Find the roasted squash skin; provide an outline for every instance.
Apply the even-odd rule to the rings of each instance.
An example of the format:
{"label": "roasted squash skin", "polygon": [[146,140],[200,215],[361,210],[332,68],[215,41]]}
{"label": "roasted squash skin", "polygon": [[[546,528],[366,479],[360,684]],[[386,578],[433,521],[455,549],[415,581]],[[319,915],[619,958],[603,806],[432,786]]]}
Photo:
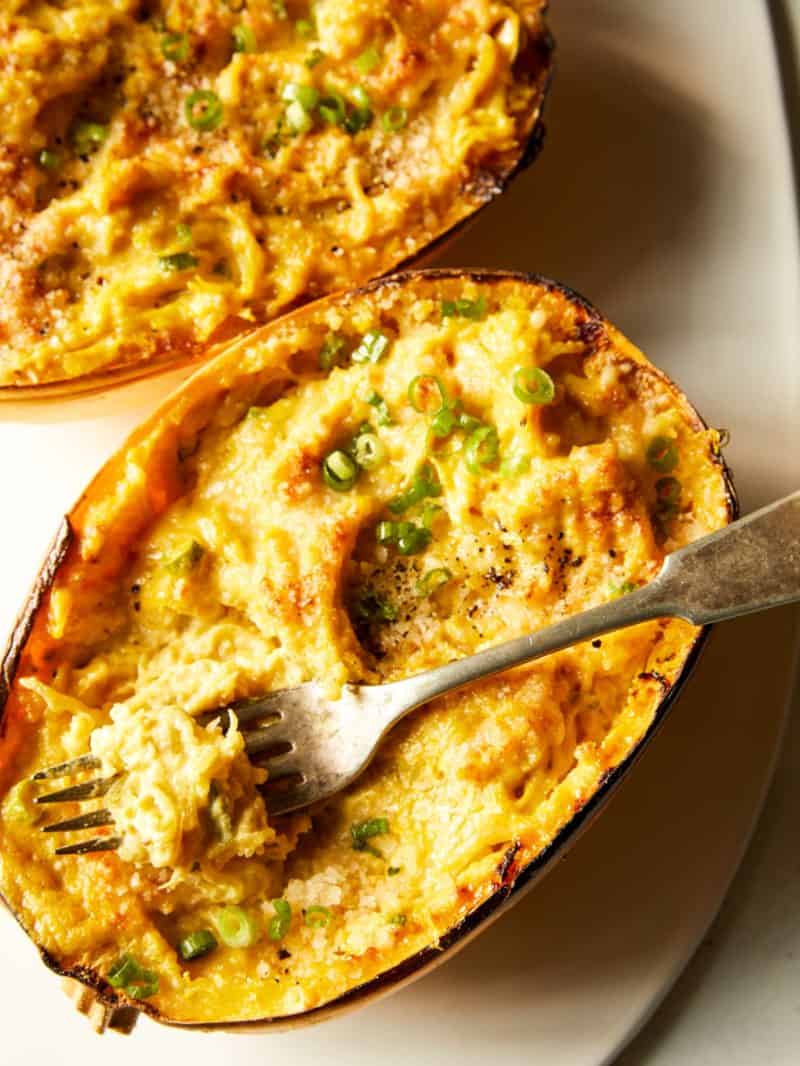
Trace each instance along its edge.
{"label": "roasted squash skin", "polygon": [[[8,61],[0,69],[0,100],[9,119],[0,135],[0,280],[8,297],[0,310],[0,399],[55,396],[111,385],[206,356],[216,345],[311,299],[360,283],[418,259],[494,198],[537,153],[542,141],[541,112],[553,66],[543,0],[465,0],[456,6],[429,0],[412,7],[394,0],[321,0],[311,18],[307,4],[252,0],[244,10],[232,10],[225,0],[169,0],[144,7],[139,0],[72,0],[67,4],[14,5],[0,16],[0,36],[7,43]],[[190,103],[199,93],[223,111],[192,121]]]}
{"label": "roasted squash skin", "polygon": [[[209,442],[259,430],[242,420],[293,402],[298,381],[314,389],[320,424],[326,423],[325,382],[308,361],[329,329],[361,333],[371,324],[385,330],[396,350],[366,370],[370,381],[379,378],[403,444],[396,447],[387,428],[391,467],[421,428],[418,415],[402,405],[395,375],[405,386],[422,351],[466,412],[486,416],[475,377],[484,359],[491,376],[483,404],[491,406],[504,449],[521,439],[544,446],[540,470],[569,479],[580,501],[564,506],[565,547],[549,557],[554,599],[568,610],[599,601],[609,589],[580,586],[584,566],[591,584],[604,567],[617,578],[621,546],[642,579],[656,571],[664,552],[734,518],[735,500],[716,432],[707,429],[681,393],[583,299],[544,278],[496,273],[427,271],[403,275],[306,307],[231,346],[199,371],[148,420],[104,468],[67,518],[33,598],[8,649],[3,671],[5,698],[0,765],[0,794],[33,769],[37,727],[21,682],[32,675],[43,678],[66,659],[82,662],[91,643],[109,639],[86,633],[80,616],[63,625],[70,590],[77,591],[90,614],[134,575],[131,547],[141,547],[169,514],[201,489]],[[316,1020],[389,991],[436,964],[485,926],[540,876],[600,807],[658,727],[701,648],[704,632],[683,623],[649,623],[630,646],[610,643],[624,658],[604,675],[598,663],[594,691],[612,693],[608,723],[589,717],[570,740],[570,714],[563,721],[583,777],[552,781],[553,804],[531,800],[531,812],[549,810],[537,830],[510,805],[506,835],[471,861],[452,901],[428,914],[427,923],[409,919],[398,941],[376,950],[339,981],[333,995],[309,996],[303,1007],[258,1015],[231,1000],[203,1014],[182,1009],[174,992],[137,1005],[164,1021],[185,1024],[287,1025]],[[427,725],[448,729],[463,714],[489,727],[483,711],[467,707],[424,711],[406,735],[390,742],[371,779],[355,788],[340,812],[324,816],[318,832],[347,835],[346,820],[381,794],[398,826],[408,795],[379,792],[398,758],[415,773],[423,772],[409,749],[417,728],[427,744],[439,743]],[[668,420],[680,448],[681,511],[653,535],[663,516],[651,493],[655,473],[639,462],[653,430],[637,419],[646,410]],[[465,477],[460,452],[451,453],[432,444],[453,529],[436,531],[430,553],[461,529],[460,491],[501,502],[517,490],[502,485],[498,466],[491,462],[477,484]],[[423,652],[389,627],[362,632],[363,648],[343,638],[369,676],[392,676],[392,669],[421,669]],[[303,448],[275,492],[291,500],[320,499],[331,518],[369,495],[326,494],[320,483],[319,447],[310,462]],[[109,1003],[125,1000],[105,982],[111,945],[96,954],[62,951],[52,936],[41,946],[46,964],[95,987]],[[510,398],[513,365],[533,351],[556,383],[554,402],[534,409]],[[479,599],[472,602],[488,643],[513,632],[492,630],[492,613],[480,613],[493,598],[511,618],[531,587],[508,585],[493,556]],[[498,765],[478,759],[463,765],[465,797],[474,778],[487,795],[498,783]],[[540,481],[539,494],[518,504],[535,526],[522,525],[531,540],[553,502]],[[558,685],[577,683],[569,659],[540,676],[550,700],[560,700]],[[36,937],[5,862],[0,858],[0,884],[24,926]],[[344,552],[377,583],[372,551],[359,537]],[[506,317],[524,313],[537,315],[510,357],[516,334],[498,332]],[[349,363],[331,372],[357,409],[356,371]],[[492,694],[497,714],[510,715],[518,696]],[[487,734],[478,746],[485,754],[510,739]],[[325,451],[342,437],[329,426],[322,431]],[[121,488],[137,465],[136,490],[127,497]],[[591,527],[582,542],[572,539],[584,521]],[[116,856],[101,859],[111,882]],[[512,748],[504,763],[526,755],[523,748]],[[313,864],[314,828],[304,862]],[[466,316],[449,321],[457,300]],[[406,848],[408,841],[390,839],[387,848]],[[516,530],[510,522],[503,538],[511,544]],[[286,601],[295,610],[299,597],[293,591]],[[473,607],[452,617],[458,624]],[[621,669],[620,688],[611,684]]]}

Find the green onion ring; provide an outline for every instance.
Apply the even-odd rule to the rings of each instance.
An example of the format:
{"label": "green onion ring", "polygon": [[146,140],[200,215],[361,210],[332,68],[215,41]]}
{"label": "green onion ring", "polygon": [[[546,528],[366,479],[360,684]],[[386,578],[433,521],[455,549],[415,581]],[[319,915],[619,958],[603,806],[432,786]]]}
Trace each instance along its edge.
{"label": "green onion ring", "polygon": [[331,917],[331,913],[328,908],[320,905],[313,905],[308,907],[304,911],[304,920],[306,925],[312,928],[324,928],[330,923]]}
{"label": "green onion ring", "polygon": [[178,948],[178,953],[181,959],[187,961],[204,956],[214,950],[218,945],[217,939],[209,929],[200,929],[188,934],[179,941]]}
{"label": "green onion ring", "polygon": [[189,42],[186,34],[180,33],[174,33],[166,32],[161,39],[161,51],[164,58],[173,62],[183,62],[188,58],[189,52]]}
{"label": "green onion ring", "polygon": [[539,367],[527,366],[516,370],[513,380],[513,390],[516,397],[525,404],[544,405],[552,402],[555,395],[555,385],[549,374]]}
{"label": "green onion ring", "polygon": [[400,131],[406,125],[408,118],[408,113],[405,108],[398,106],[392,106],[382,115],[382,125],[385,131],[392,133]]}
{"label": "green onion ring", "polygon": [[241,907],[232,905],[224,908],[217,913],[215,920],[220,938],[226,946],[234,948],[243,948],[252,946],[258,940],[260,933],[260,927],[257,919]]}
{"label": "green onion ring", "polygon": [[221,123],[224,111],[222,103],[217,94],[210,90],[196,90],[186,98],[184,106],[186,118],[190,126],[197,131],[208,132],[215,130]]}
{"label": "green onion ring", "polygon": [[[441,379],[434,375],[422,374],[413,378],[408,387],[407,393],[411,404],[415,411],[426,414],[437,414],[444,408],[447,402],[447,394]],[[435,388],[439,398],[434,397],[432,405],[426,402],[427,396],[431,395]]]}
{"label": "green onion ring", "polygon": [[679,464],[679,455],[675,440],[665,436],[656,436],[650,442],[646,451],[646,458],[648,463],[652,468],[661,473],[670,473]]}
{"label": "green onion ring", "polygon": [[355,484],[358,477],[359,468],[353,457],[341,449],[337,449],[330,453],[324,460],[322,466],[323,478],[326,484],[336,492],[348,492]]}
{"label": "green onion ring", "polygon": [[269,939],[273,941],[278,941],[284,938],[288,932],[290,927],[292,914],[291,907],[288,901],[284,899],[275,899],[271,901],[276,913],[269,923],[268,932]]}
{"label": "green onion ring", "polygon": [[464,449],[465,463],[472,474],[479,475],[484,473],[484,469],[498,458],[499,450],[499,440],[497,431],[493,426],[482,425],[471,433],[466,442]]}
{"label": "green onion ring", "polygon": [[418,594],[424,597],[429,597],[444,585],[451,580],[453,576],[451,571],[445,567],[439,567],[429,571],[417,582],[417,590]]}

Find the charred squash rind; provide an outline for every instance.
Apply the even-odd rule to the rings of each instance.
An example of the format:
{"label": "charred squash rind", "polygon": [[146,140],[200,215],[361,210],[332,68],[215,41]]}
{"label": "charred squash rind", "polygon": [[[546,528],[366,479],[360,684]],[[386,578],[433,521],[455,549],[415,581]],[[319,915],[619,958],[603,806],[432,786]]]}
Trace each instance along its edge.
{"label": "charred squash rind", "polygon": [[[437,941],[372,979],[329,1002],[295,1015],[240,1022],[179,1022],[163,1017],[152,1004],[141,1003],[142,1010],[168,1025],[246,1030],[289,1028],[321,1020],[384,995],[434,967],[466,943],[534,885],[569,848],[597,814],[657,732],[699,657],[709,631],[705,626],[690,642],[681,672],[666,687],[641,736],[630,751],[604,773],[591,795],[575,804],[574,812],[544,847],[527,862],[519,861],[520,845],[514,841],[500,858],[492,884],[473,907]],[[197,433],[210,418],[217,400],[226,392],[235,373],[236,352],[254,337],[238,338],[221,351],[218,360],[203,367],[165,402],[130,438],[94,479],[64,523],[10,643],[4,661],[4,679],[0,715],[4,713],[7,696],[52,583],[67,558],[72,538],[80,535],[87,506],[118,477],[130,449],[151,439],[167,440],[171,449],[179,448],[179,429],[190,417]],[[332,303],[352,301],[363,295],[422,282],[462,279],[487,284],[509,281],[538,286],[561,295],[580,311],[581,323],[593,347],[602,347],[612,339],[646,373],[653,376],[668,390],[696,430],[706,429],[705,423],[673,382],[643,359],[589,302],[563,285],[537,275],[505,272],[442,269],[407,273],[373,281],[348,294],[331,296],[312,306],[303,307],[280,321],[303,316]],[[75,979],[93,990],[104,1004],[121,1002],[99,973],[86,967],[68,968],[42,950],[43,962],[58,974]],[[708,455],[719,475],[728,521],[736,517],[738,510],[730,474],[718,445],[712,443]],[[263,332],[278,328],[278,324],[263,327]]]}
{"label": "charred squash rind", "polygon": [[[477,219],[480,213],[502,194],[516,177],[534,163],[544,146],[546,131],[543,113],[554,75],[555,41],[545,22],[549,9],[549,0],[542,0],[539,12],[541,31],[537,36],[528,36],[514,63],[514,71],[519,80],[536,87],[536,97],[518,132],[517,147],[498,156],[494,166],[481,165],[463,181],[461,189],[465,207],[461,216],[408,256],[399,258],[380,273],[376,281],[415,266],[422,267]],[[187,367],[212,358],[232,340],[253,331],[253,322],[238,315],[233,315],[220,325],[209,340],[203,343],[188,342],[176,337],[165,344],[167,354],[139,362],[110,365],[84,375],[47,381],[40,384],[0,385],[0,401],[56,399],[87,394]],[[283,318],[297,308],[291,306],[282,313]],[[312,294],[299,308],[316,299]]]}
{"label": "charred squash rind", "polygon": [[54,578],[65,559],[73,540],[73,533],[68,518],[64,518],[47,551],[44,562],[25,605],[20,612],[0,662],[0,741],[6,745],[5,759],[0,759],[0,782],[3,777],[7,759],[16,752],[16,742],[7,736],[12,721],[7,711],[13,681],[18,670],[23,651],[28,643],[39,612],[45,603]]}
{"label": "charred squash rind", "polygon": [[65,517],[47,551],[44,563],[31,591],[27,601],[17,620],[6,647],[0,667],[0,736],[2,736],[6,725],[5,710],[13,679],[18,669],[23,650],[29,638],[38,612],[49,591],[56,573],[64,560],[73,540],[73,532],[69,519]]}

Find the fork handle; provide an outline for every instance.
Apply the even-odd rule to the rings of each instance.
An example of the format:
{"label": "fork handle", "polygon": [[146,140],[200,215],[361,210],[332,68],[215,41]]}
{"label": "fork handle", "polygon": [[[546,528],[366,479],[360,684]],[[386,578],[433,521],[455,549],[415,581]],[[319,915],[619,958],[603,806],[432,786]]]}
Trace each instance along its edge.
{"label": "fork handle", "polygon": [[668,555],[656,579],[638,590],[565,619],[534,634],[517,638],[470,656],[391,684],[392,691],[385,707],[391,723],[435,697],[589,639],[659,617],[679,617],[700,626],[800,600],[800,490]]}

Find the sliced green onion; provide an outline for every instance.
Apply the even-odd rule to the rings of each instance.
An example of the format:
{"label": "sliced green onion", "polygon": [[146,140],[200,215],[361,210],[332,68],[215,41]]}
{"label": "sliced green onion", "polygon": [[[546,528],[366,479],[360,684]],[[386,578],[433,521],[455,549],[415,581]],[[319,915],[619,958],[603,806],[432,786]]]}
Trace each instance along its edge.
{"label": "sliced green onion", "polygon": [[371,123],[373,116],[367,91],[361,85],[351,88],[350,94],[355,106],[346,116],[344,123],[344,127],[349,133],[354,134],[364,129]]}
{"label": "sliced green onion", "polygon": [[325,54],[320,48],[314,48],[309,54],[304,61],[306,67],[310,70],[315,68],[318,64],[324,60]]}
{"label": "sliced green onion", "polygon": [[143,968],[131,955],[126,953],[117,960],[107,974],[107,980],[112,987],[123,989],[132,999],[145,999],[157,993],[159,986],[159,976],[154,972]]}
{"label": "sliced green onion", "polygon": [[342,492],[349,491],[355,484],[358,477],[359,468],[355,460],[345,451],[339,449],[330,453],[325,459],[322,466],[323,477],[327,485],[335,491]]}
{"label": "sliced green onion", "polygon": [[387,874],[390,876],[395,876],[401,872],[402,868],[397,866],[389,866],[387,869]]}
{"label": "sliced green onion", "polygon": [[399,524],[398,534],[396,543],[398,551],[403,555],[408,556],[420,553],[428,546],[432,538],[432,534],[430,530],[424,527],[417,526],[410,522],[404,522]]}
{"label": "sliced green onion", "polygon": [[308,39],[312,37],[314,32],[314,25],[309,19],[301,19],[296,21],[295,26],[295,31],[298,37],[302,39]]}
{"label": "sliced green onion", "polygon": [[282,21],[288,19],[288,12],[284,0],[272,0],[272,7],[274,15],[277,19]]}
{"label": "sliced green onion", "polygon": [[281,97],[284,101],[291,102],[297,101],[305,111],[312,111],[317,105],[320,99],[320,95],[317,89],[310,85],[290,82],[286,84],[282,90]]}
{"label": "sliced green onion", "polygon": [[377,363],[385,355],[390,343],[388,337],[378,330],[373,329],[364,334],[359,344],[353,352],[351,358],[354,363]]}
{"label": "sliced green onion", "polygon": [[482,424],[479,419],[462,411],[458,416],[458,428],[468,434],[479,428]]}
{"label": "sliced green onion", "polygon": [[119,957],[108,972],[107,977],[108,983],[115,988],[124,988],[128,982],[137,978],[141,972],[141,966],[131,955],[126,953]]}
{"label": "sliced green onion", "polygon": [[257,919],[241,907],[232,905],[224,908],[217,913],[215,920],[220,939],[227,947],[236,948],[244,948],[249,947],[256,943],[260,935],[260,925]]}
{"label": "sliced green onion", "polygon": [[432,536],[430,528],[424,525],[419,526],[409,520],[397,523],[389,522],[380,522],[376,528],[376,538],[380,544],[395,544],[402,555],[416,554],[424,549],[430,543]]}
{"label": "sliced green onion", "polygon": [[232,39],[234,52],[239,53],[254,53],[257,49],[257,41],[253,30],[249,25],[241,24],[234,27],[232,31]]}
{"label": "sliced green onion", "polygon": [[108,128],[102,124],[91,122],[79,122],[74,128],[72,134],[72,144],[79,155],[84,156],[89,154],[101,146],[108,137]]}
{"label": "sliced green onion", "polygon": [[465,462],[470,472],[476,475],[482,474],[485,468],[497,459],[499,452],[499,439],[495,427],[483,425],[471,433],[465,444],[464,451]]}
{"label": "sliced green onion", "polygon": [[351,98],[357,107],[365,109],[370,107],[370,99],[367,90],[362,86],[355,86],[350,91]]}
{"label": "sliced green onion", "polygon": [[486,298],[482,295],[474,300],[463,298],[453,300],[442,300],[441,305],[442,320],[449,317],[460,317],[476,321],[481,320],[485,317],[487,309]]}
{"label": "sliced green onion", "polygon": [[513,378],[513,390],[516,397],[525,404],[544,405],[552,402],[555,395],[555,386],[553,380],[547,372],[538,367],[527,366],[517,369]]}
{"label": "sliced green onion", "polygon": [[376,434],[369,432],[365,432],[358,435],[353,443],[352,454],[357,464],[364,469],[373,469],[382,463],[386,455],[386,447]]}
{"label": "sliced green onion", "polygon": [[186,34],[180,33],[172,33],[168,32],[163,35],[161,39],[161,51],[164,58],[173,62],[183,62],[188,58],[189,52],[189,42]]}
{"label": "sliced green onion", "polygon": [[531,464],[531,456],[527,454],[519,454],[514,456],[510,456],[502,460],[499,470],[500,475],[505,478],[515,478],[529,471]]}
{"label": "sliced green onion", "polygon": [[141,1000],[149,998],[157,993],[159,989],[159,976],[154,971],[146,970],[142,970],[140,978],[127,984],[125,988],[126,993],[133,999]]}
{"label": "sliced green onion", "polygon": [[376,540],[381,544],[389,544],[396,541],[398,533],[398,523],[384,520],[377,524],[376,529]]}
{"label": "sliced green onion", "polygon": [[445,406],[438,411],[431,422],[431,431],[436,438],[443,438],[449,436],[456,426],[458,422],[458,416],[452,407]]}
{"label": "sliced green onion", "polygon": [[384,129],[388,132],[397,132],[406,126],[408,118],[408,113],[405,108],[398,106],[393,106],[386,111],[382,117],[382,124]]}
{"label": "sliced green onion", "polygon": [[447,567],[439,567],[428,571],[417,583],[417,591],[420,596],[429,597],[445,584],[452,579],[452,573]]}
{"label": "sliced green onion", "polygon": [[388,919],[390,924],[397,926],[402,926],[406,924],[407,920],[407,916],[403,913],[399,913],[393,915]]}
{"label": "sliced green onion", "polygon": [[443,507],[430,501],[426,501],[422,508],[421,518],[422,524],[424,528],[430,530],[437,515],[443,512]]}
{"label": "sliced green onion", "polygon": [[60,157],[58,153],[52,150],[45,148],[40,151],[37,157],[38,165],[43,169],[51,172],[57,170],[60,165]]}
{"label": "sliced green onion", "polygon": [[679,455],[675,440],[664,436],[657,436],[650,441],[646,451],[646,458],[649,465],[660,473],[669,473],[679,464]]}
{"label": "sliced green onion", "polygon": [[304,108],[300,102],[295,100],[287,106],[285,114],[286,122],[289,127],[294,133],[301,134],[309,132],[313,126],[313,116]]}
{"label": "sliced green onion", "polygon": [[379,851],[369,842],[373,837],[389,833],[389,823],[386,817],[379,817],[356,823],[351,824],[350,829],[352,848],[356,851],[366,851],[378,857],[382,857]]}
{"label": "sliced green onion", "polygon": [[381,58],[379,51],[375,46],[369,46],[355,59],[355,64],[360,73],[366,75],[379,65]]}
{"label": "sliced green onion", "polygon": [[208,132],[215,130],[221,123],[224,111],[222,103],[217,94],[210,90],[196,90],[186,98],[184,106],[186,118],[190,126],[197,131]]}
{"label": "sliced green onion", "polygon": [[188,252],[179,252],[159,257],[159,263],[162,269],[167,272],[182,272],[197,267],[199,262],[196,256]]}
{"label": "sliced green onion", "polygon": [[378,424],[382,426],[387,426],[392,424],[392,420],[385,400],[380,394],[373,390],[366,398],[366,402],[370,405],[375,408]]}
{"label": "sliced green onion", "polygon": [[176,238],[183,243],[191,243],[192,239],[192,229],[187,223],[179,223],[176,227]]}
{"label": "sliced green onion", "polygon": [[391,603],[373,590],[367,589],[360,594],[354,605],[355,615],[361,620],[367,622],[395,622],[398,616],[397,608]]}
{"label": "sliced green onion", "polygon": [[275,914],[269,923],[268,932],[269,939],[273,941],[277,941],[281,940],[285,937],[289,930],[291,922],[292,912],[291,907],[288,901],[284,899],[275,899],[271,901]]}
{"label": "sliced green onion", "polygon": [[344,97],[335,90],[327,89],[324,95],[321,97],[318,109],[319,114],[323,121],[330,125],[343,125],[346,117],[346,103]]}
{"label": "sliced green onion", "polygon": [[178,954],[185,962],[208,954],[218,946],[218,941],[212,932],[206,928],[192,932],[178,942]]}
{"label": "sliced green onion", "polygon": [[444,408],[447,402],[447,394],[443,384],[439,378],[433,375],[424,374],[414,377],[408,387],[408,396],[412,406],[419,413],[436,414]]}
{"label": "sliced green onion", "polygon": [[681,499],[682,487],[680,481],[674,477],[668,476],[657,479],[655,487],[659,510],[663,513],[668,514],[673,514],[677,512]]}
{"label": "sliced green onion", "polygon": [[303,913],[305,924],[312,928],[324,928],[330,923],[331,917],[331,913],[328,908],[320,905],[313,905],[306,908]]}
{"label": "sliced green onion", "polygon": [[357,109],[353,109],[347,116],[344,123],[344,127],[350,134],[355,134],[368,127],[372,119],[372,112],[369,110]]}
{"label": "sliced green onion", "polygon": [[441,495],[442,487],[435,470],[430,463],[424,463],[414,477],[409,488],[388,502],[388,509],[394,514],[400,514],[427,497],[435,497]]}
{"label": "sliced green onion", "polygon": [[323,343],[319,356],[319,363],[322,370],[329,371],[337,363],[339,355],[345,343],[343,338],[335,334],[328,334]]}

